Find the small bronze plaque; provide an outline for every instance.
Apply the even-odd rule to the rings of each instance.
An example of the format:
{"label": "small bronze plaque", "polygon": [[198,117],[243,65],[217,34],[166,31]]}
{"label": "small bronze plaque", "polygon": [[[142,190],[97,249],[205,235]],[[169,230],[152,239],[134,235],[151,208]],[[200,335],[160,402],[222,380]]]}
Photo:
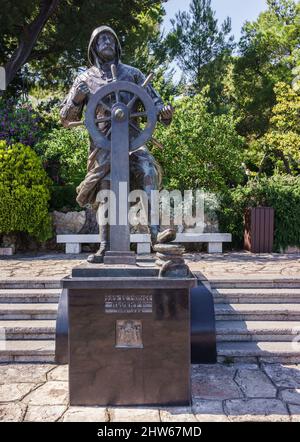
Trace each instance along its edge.
{"label": "small bronze plaque", "polygon": [[138,320],[116,320],[116,348],[143,348],[142,335],[142,321]]}

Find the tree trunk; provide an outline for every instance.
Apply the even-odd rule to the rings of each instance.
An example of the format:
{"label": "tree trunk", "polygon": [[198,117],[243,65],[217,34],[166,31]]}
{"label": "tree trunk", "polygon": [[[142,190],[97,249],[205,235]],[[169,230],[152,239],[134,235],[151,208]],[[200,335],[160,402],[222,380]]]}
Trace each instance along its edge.
{"label": "tree trunk", "polygon": [[284,166],[286,174],[291,175],[291,170],[288,158],[286,157],[282,151],[275,149],[274,151],[275,155],[283,161]]}
{"label": "tree trunk", "polygon": [[12,55],[9,61],[5,64],[6,80],[6,87],[10,84],[19,70],[27,61],[35,45],[40,34],[49,18],[51,17],[59,3],[59,0],[42,0],[41,2],[40,11],[36,18],[29,24],[24,26],[23,30],[19,38],[19,45]]}

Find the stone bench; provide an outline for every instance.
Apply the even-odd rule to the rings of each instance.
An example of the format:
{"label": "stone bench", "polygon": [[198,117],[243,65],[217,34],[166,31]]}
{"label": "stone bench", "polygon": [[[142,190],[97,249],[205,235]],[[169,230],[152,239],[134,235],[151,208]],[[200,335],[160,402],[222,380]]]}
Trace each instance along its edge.
{"label": "stone bench", "polygon": [[223,242],[232,242],[232,235],[228,233],[181,233],[176,235],[176,240],[173,242],[180,243],[208,243],[208,254],[219,253],[223,253]]}
{"label": "stone bench", "polygon": [[[232,242],[232,235],[227,233],[179,233],[176,237],[175,243],[208,243],[208,253],[212,254],[215,253],[222,253],[222,248],[223,242]],[[70,254],[79,254],[81,251],[81,245],[88,243],[99,243],[99,235],[95,234],[64,234],[62,235],[57,235],[57,243],[62,243],[66,244],[65,253]],[[151,250],[150,245],[150,234],[131,234],[130,237],[131,243],[137,243],[137,254],[150,254]]]}

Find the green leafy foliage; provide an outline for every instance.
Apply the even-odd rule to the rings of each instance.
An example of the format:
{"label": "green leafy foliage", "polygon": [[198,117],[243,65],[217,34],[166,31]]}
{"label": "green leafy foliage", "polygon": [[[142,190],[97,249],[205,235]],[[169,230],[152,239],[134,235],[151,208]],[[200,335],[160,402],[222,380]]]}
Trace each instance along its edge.
{"label": "green leafy foliage", "polygon": [[236,109],[236,114],[240,119],[238,130],[243,135],[251,135],[260,136],[267,131],[272,108],[275,103],[274,85],[279,82],[291,83],[293,76],[293,69],[300,65],[300,3],[293,0],[267,0],[268,9],[260,14],[256,21],[246,23],[242,31],[242,37],[239,45],[240,53],[235,59],[235,68],[233,74],[235,88],[231,96],[231,101]]}
{"label": "green leafy foliage", "polygon": [[58,163],[59,170],[57,172],[61,181],[66,184],[73,184],[77,185],[85,178],[88,153],[89,139],[87,131],[82,128],[73,128],[72,130],[64,128],[59,129],[55,129],[49,133],[45,139],[35,145],[36,152],[41,156],[47,167],[47,163],[49,164]]}
{"label": "green leafy foliage", "polygon": [[60,185],[54,184],[51,188],[50,210],[71,211],[75,210],[78,211],[82,210],[76,201],[76,187],[74,184],[70,184]]}
{"label": "green leafy foliage", "polygon": [[39,125],[42,133],[42,138],[46,136],[50,132],[54,129],[57,129],[61,127],[60,113],[61,99],[57,97],[49,97],[38,101],[35,107],[36,111],[40,117],[40,121]]}
{"label": "green leafy foliage", "polygon": [[228,18],[219,26],[214,12],[211,7],[211,0],[192,0],[189,8],[189,12],[178,12],[175,17],[171,22],[173,27],[171,32],[167,36],[165,42],[171,58],[177,60],[180,67],[187,78],[189,85],[194,91],[198,92],[206,85],[210,86],[209,92],[211,99],[211,105],[215,111],[221,106],[223,85],[221,80],[224,74],[231,53],[234,47],[233,36],[230,36],[231,28],[231,20]]}
{"label": "green leafy foliage", "polygon": [[174,84],[173,79],[174,71],[172,70],[168,72],[164,66],[155,71],[155,75],[152,84],[156,90],[160,95],[164,103],[172,102],[175,96],[179,95],[182,87],[182,83],[180,82],[176,85]]}
{"label": "green leafy foliage", "polygon": [[30,147],[18,143],[9,146],[5,141],[0,141],[0,230],[1,234],[6,234],[20,232],[25,232],[42,241],[46,240],[52,236],[51,220],[48,211],[48,204],[50,197],[50,193],[49,188],[51,183],[42,166],[41,161]]}
{"label": "green leafy foliage", "polygon": [[20,143],[32,147],[45,137],[52,129],[61,127],[59,112],[59,105],[60,101],[57,99],[49,99],[34,103],[30,100],[19,99],[19,100],[12,98],[8,99],[0,98],[0,140],[3,140],[10,144]]}
{"label": "green leafy foliage", "polygon": [[260,173],[266,173],[270,175],[274,173],[281,173],[298,174],[300,169],[300,90],[296,87],[299,82],[295,82],[294,88],[285,83],[280,82],[276,85],[274,89],[276,96],[276,104],[272,110],[272,115],[270,121],[270,127],[264,136],[251,143],[249,151],[249,156],[257,166]]}
{"label": "green leafy foliage", "polygon": [[[157,33],[156,26],[163,14],[161,6],[162,0],[112,0],[108,1],[80,0],[60,1],[57,7],[46,23],[30,55],[25,69],[20,70],[18,76],[15,80],[20,88],[35,86],[39,84],[42,88],[50,85],[55,88],[63,85],[68,86],[72,83],[72,78],[81,66],[86,66],[87,60],[87,46],[92,30],[102,24],[106,24],[112,26],[119,36],[125,51],[124,62],[131,62],[134,54],[142,60],[149,62],[145,57],[154,43]],[[31,32],[30,25],[42,10],[43,2],[36,0],[24,0],[20,2],[9,0],[2,0],[1,5],[0,25],[1,33],[0,56],[0,64],[4,65],[19,45],[31,40]],[[25,31],[25,37],[21,32]]]}
{"label": "green leafy foliage", "polygon": [[0,140],[5,140],[8,144],[21,143],[31,146],[42,136],[41,119],[37,111],[32,107],[31,103],[25,102],[18,102],[12,98],[8,100],[0,99]]}
{"label": "green leafy foliage", "polygon": [[123,48],[122,60],[127,63],[133,65],[138,68],[147,75],[150,71],[159,70],[165,62],[165,54],[161,49],[160,38],[161,40],[160,26],[162,23],[164,14],[164,10],[160,2],[156,2],[156,3],[144,10],[136,16],[136,23],[126,37]]}
{"label": "green leafy foliage", "polygon": [[222,230],[233,234],[234,243],[239,246],[242,246],[243,236],[243,215],[246,208],[251,207],[266,206],[275,208],[274,252],[279,252],[289,246],[300,246],[300,176],[295,177],[288,175],[275,175],[269,178],[265,177],[259,180],[251,179],[245,187],[239,186],[235,189],[223,193],[220,199],[220,208],[218,213],[220,224]]}
{"label": "green leafy foliage", "polygon": [[154,147],[156,157],[164,169],[164,183],[167,188],[191,189],[204,188],[209,191],[215,191],[241,181],[242,177],[241,160],[241,149],[243,145],[243,139],[237,134],[232,116],[228,115],[215,116],[208,112],[208,99],[203,93],[190,97],[185,97],[176,102],[176,109],[172,123],[169,127],[159,126],[156,132],[156,136],[164,147],[162,151]]}

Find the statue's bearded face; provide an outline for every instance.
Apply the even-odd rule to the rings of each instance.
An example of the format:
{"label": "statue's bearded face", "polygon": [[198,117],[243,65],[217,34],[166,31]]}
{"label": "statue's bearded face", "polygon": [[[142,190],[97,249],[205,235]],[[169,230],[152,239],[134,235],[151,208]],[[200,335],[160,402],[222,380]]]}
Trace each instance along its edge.
{"label": "statue's bearded face", "polygon": [[102,59],[106,61],[113,61],[116,56],[116,41],[114,37],[111,33],[107,32],[102,32],[98,37],[96,43],[96,49],[97,53],[100,57]]}

